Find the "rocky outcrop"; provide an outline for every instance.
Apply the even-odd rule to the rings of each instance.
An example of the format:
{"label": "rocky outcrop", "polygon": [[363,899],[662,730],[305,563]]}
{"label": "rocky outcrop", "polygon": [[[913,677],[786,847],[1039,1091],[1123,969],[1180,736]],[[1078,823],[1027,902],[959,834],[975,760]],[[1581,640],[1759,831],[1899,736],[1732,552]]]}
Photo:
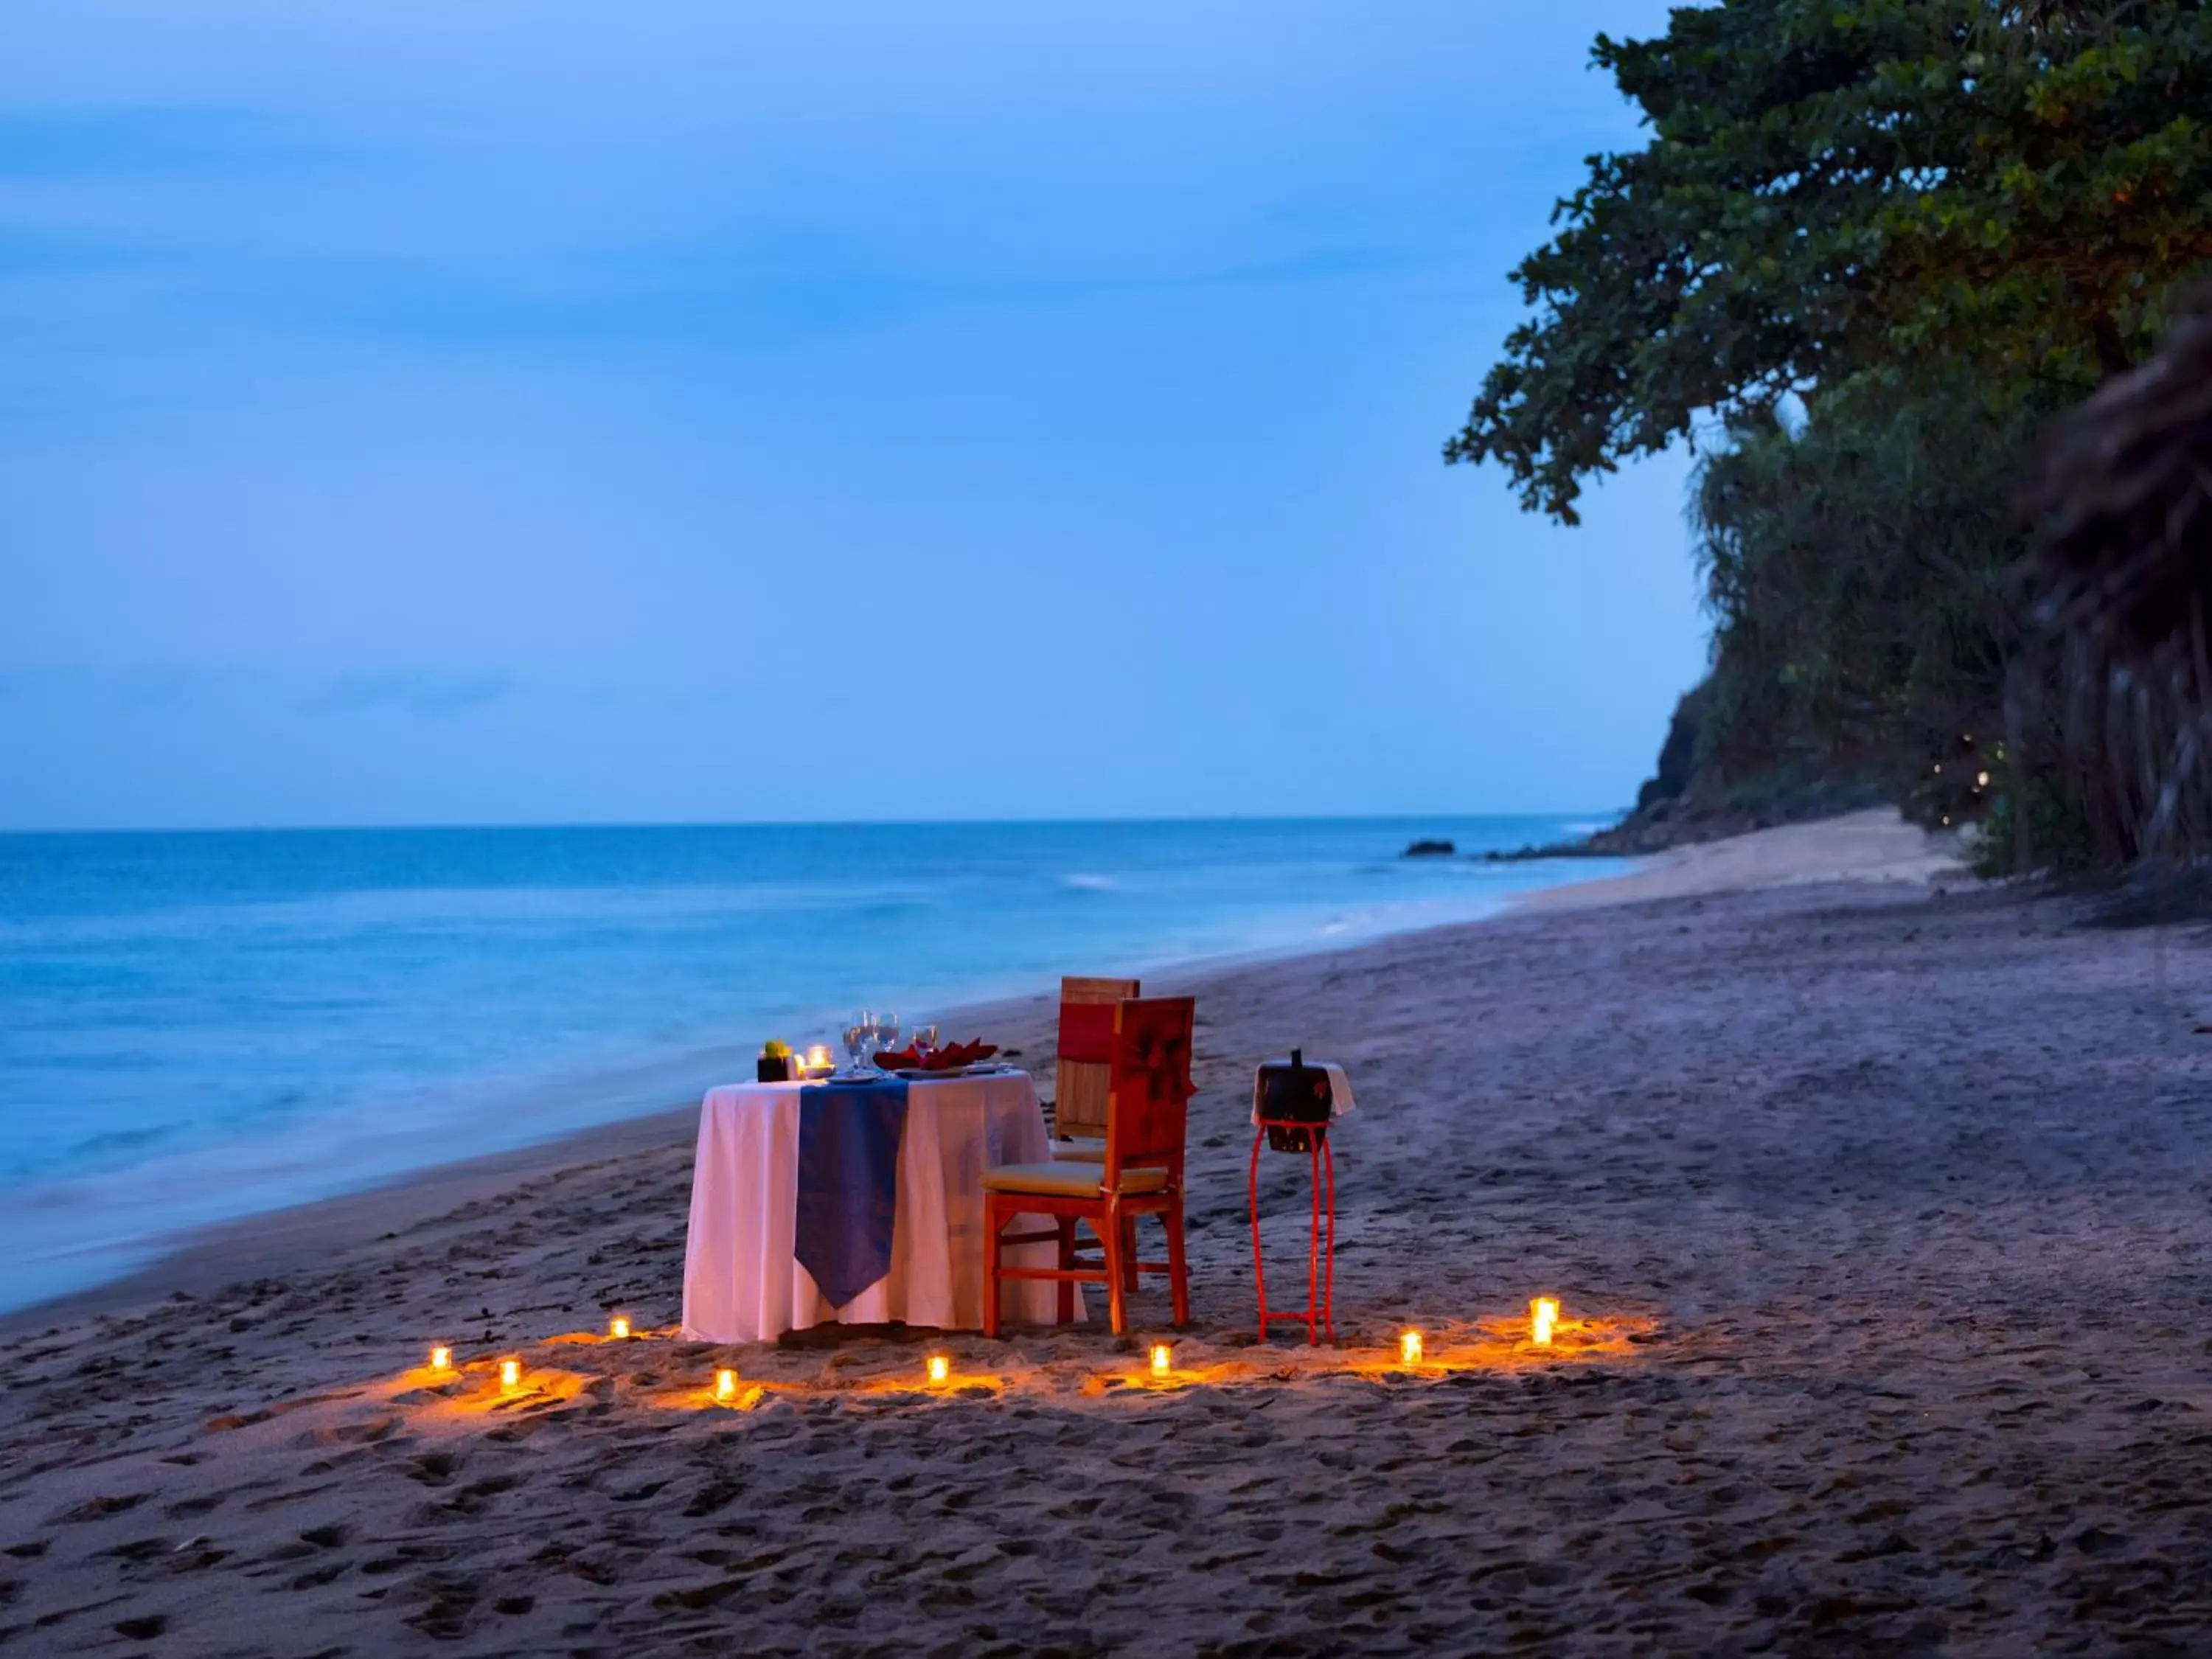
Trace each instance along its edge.
{"label": "rocky outcrop", "polygon": [[1695,774],[1698,732],[1711,696],[1710,679],[1692,689],[1679,700],[1659,755],[1656,775],[1642,785],[1635,808],[1640,813],[1681,798],[1691,787]]}
{"label": "rocky outcrop", "polygon": [[1712,693],[1710,679],[1686,692],[1676,706],[1660,752],[1656,774],[1639,788],[1636,806],[1620,823],[1577,842],[1485,854],[1487,862],[1508,862],[1550,858],[1641,856],[1676,846],[1817,819],[1888,803],[1881,788],[1868,781],[1807,765],[1782,765],[1743,779],[1725,777],[1700,755],[1700,735],[1711,709]]}

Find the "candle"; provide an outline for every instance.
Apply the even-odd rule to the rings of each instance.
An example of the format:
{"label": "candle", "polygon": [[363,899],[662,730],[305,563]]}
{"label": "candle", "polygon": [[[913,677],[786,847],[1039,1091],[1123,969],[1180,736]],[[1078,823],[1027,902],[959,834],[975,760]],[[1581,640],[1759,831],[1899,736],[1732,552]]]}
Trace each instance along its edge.
{"label": "candle", "polygon": [[929,1356],[927,1362],[927,1376],[931,1384],[944,1384],[949,1378],[949,1359],[941,1354]]}
{"label": "candle", "polygon": [[521,1378],[521,1365],[519,1359],[508,1358],[501,1364],[501,1382],[503,1389],[512,1389],[520,1386]]}
{"label": "candle", "polygon": [[832,1060],[830,1050],[826,1045],[817,1043],[809,1047],[805,1055],[805,1068],[811,1072],[826,1071],[831,1067]]}
{"label": "candle", "polygon": [[610,1322],[609,1334],[611,1339],[618,1340],[629,1339],[631,1333],[630,1322],[627,1316],[617,1316]]}
{"label": "candle", "polygon": [[432,1346],[429,1352],[429,1369],[435,1372],[443,1372],[451,1369],[452,1357],[450,1346],[440,1345]]}
{"label": "candle", "polygon": [[727,1401],[734,1396],[737,1387],[737,1373],[732,1369],[720,1369],[715,1373],[714,1398],[719,1401]]}
{"label": "candle", "polygon": [[1419,1364],[1423,1357],[1423,1341],[1421,1334],[1418,1330],[1409,1329],[1402,1333],[1400,1339],[1401,1363],[1409,1366]]}
{"label": "candle", "polygon": [[1160,1343],[1152,1345],[1150,1352],[1151,1372],[1155,1377],[1165,1377],[1170,1375],[1172,1352],[1170,1345]]}
{"label": "candle", "polygon": [[1556,1297],[1540,1297],[1534,1299],[1530,1305],[1531,1340],[1536,1346],[1551,1346],[1559,1310]]}

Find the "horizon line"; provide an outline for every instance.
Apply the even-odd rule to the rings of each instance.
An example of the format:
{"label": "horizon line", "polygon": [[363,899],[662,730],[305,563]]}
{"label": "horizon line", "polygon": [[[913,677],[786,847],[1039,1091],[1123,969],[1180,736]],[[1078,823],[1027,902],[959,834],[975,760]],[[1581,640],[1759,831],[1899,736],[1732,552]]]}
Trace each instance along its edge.
{"label": "horizon line", "polygon": [[222,825],[0,828],[0,840],[100,836],[402,834],[563,830],[979,828],[1036,826],[1368,823],[1425,821],[1529,820],[1587,817],[1618,819],[1630,809],[1613,807],[1586,810],[1296,814],[1248,813],[1115,817],[1112,816],[783,819],[557,820],[488,822],[449,821],[378,823],[251,823]]}

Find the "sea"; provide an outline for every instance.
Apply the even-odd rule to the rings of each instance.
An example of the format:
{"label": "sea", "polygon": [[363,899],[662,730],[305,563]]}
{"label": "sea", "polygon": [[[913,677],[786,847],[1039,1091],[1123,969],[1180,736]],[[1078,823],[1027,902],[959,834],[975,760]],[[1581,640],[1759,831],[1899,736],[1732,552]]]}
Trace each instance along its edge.
{"label": "sea", "polygon": [[[402,830],[0,835],[0,1310],[37,1304],[131,1272],[193,1229],[392,1181],[415,1170],[689,1102],[715,1083],[747,1076],[762,1041],[826,1042],[861,1007],[919,1019],[958,1006],[1049,988],[1062,973],[1109,975],[1333,947],[1492,914],[1519,892],[1610,872],[1591,860],[1489,863],[1468,855],[1549,842],[1597,826],[1593,815],[1524,817]],[[1401,857],[1420,837],[1453,841],[1452,858]]]}

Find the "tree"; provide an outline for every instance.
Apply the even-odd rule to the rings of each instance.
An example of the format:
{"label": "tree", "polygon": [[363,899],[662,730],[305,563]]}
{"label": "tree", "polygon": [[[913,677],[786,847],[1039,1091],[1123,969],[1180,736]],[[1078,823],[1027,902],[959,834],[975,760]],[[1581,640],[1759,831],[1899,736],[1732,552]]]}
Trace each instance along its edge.
{"label": "tree", "polygon": [[2022,543],[2003,531],[2016,478],[2011,456],[2021,434],[1984,411],[1972,386],[1954,385],[1899,407],[1887,398],[1839,396],[1823,400],[1818,416],[1790,425],[1765,412],[1745,414],[1698,469],[1692,507],[1717,631],[1703,757],[1722,781],[1783,772],[1870,781],[1934,823],[1976,817],[1990,797],[1987,753],[1997,739],[2019,610],[2006,574]]}
{"label": "tree", "polygon": [[[1698,743],[1712,782],[1759,788],[1826,765],[1840,778],[1876,780],[1929,823],[1981,813],[2002,791],[2013,819],[2039,824],[2048,857],[2133,855],[2160,826],[2212,813],[2188,789],[2114,785],[2081,759],[2082,719],[2013,720],[2033,752],[2007,759],[1996,741],[2009,686],[2053,687],[2061,677],[2017,581],[2027,539],[2015,482],[2038,426],[2148,356],[2182,283],[2212,262],[2212,0],[1726,0],[1675,11],[1658,40],[1596,42],[1594,56],[1643,112],[1650,139],[1640,150],[1591,158],[1588,180],[1554,215],[1559,234],[1515,271],[1532,312],[1490,373],[1446,459],[1502,464],[1527,507],[1572,524],[1587,480],[1683,438],[1703,453],[1692,511],[1717,628]],[[2148,714],[2138,678],[2126,683],[2136,750],[2158,750],[2172,777],[2212,738],[2178,692]],[[2074,760],[2051,760],[2052,720],[2069,732]],[[2100,693],[2100,733],[2121,703]]]}
{"label": "tree", "polygon": [[2212,259],[2212,11],[2200,0],[2003,3],[2000,0],[1728,0],[1677,10],[1659,40],[1596,42],[1593,58],[1641,108],[1652,137],[1641,151],[1591,158],[1589,181],[1555,213],[1565,229],[1514,271],[1534,316],[1510,336],[1445,458],[1503,464],[1527,506],[1571,523],[1583,481],[1693,433],[1701,416],[1729,430],[1794,397],[1811,409],[1868,380],[1907,399],[1923,386],[1973,383],[1995,411],[2078,395],[2148,352],[2174,281]]}

